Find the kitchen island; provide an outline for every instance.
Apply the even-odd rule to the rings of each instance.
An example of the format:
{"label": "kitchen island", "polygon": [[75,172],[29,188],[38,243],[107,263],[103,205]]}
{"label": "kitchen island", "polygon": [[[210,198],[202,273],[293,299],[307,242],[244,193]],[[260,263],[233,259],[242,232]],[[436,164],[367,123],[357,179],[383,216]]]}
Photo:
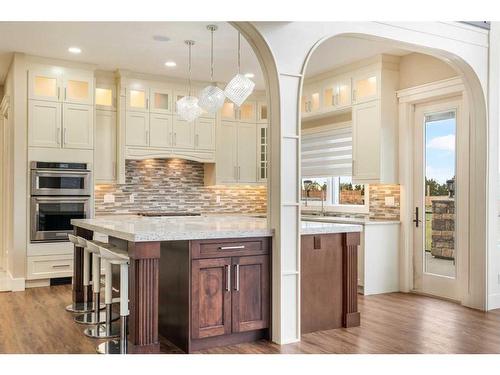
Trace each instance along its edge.
{"label": "kitchen island", "polygon": [[[129,331],[130,351],[138,353],[159,353],[159,333],[185,351],[190,352],[211,346],[226,345],[269,337],[271,316],[271,296],[272,232],[264,218],[245,216],[155,217],[116,216],[91,219],[72,219],[76,235],[92,240],[95,233],[107,235],[110,243],[127,250],[130,257],[129,286]],[[345,326],[351,326],[358,321],[356,286],[356,267],[350,267],[356,260],[356,251],[362,227],[358,225],[306,222],[302,222],[303,239],[311,237],[317,246],[323,236],[337,235],[343,250],[342,265],[343,269],[341,285],[345,297],[341,300]],[[83,250],[75,246],[73,292],[74,302],[81,302],[84,294],[82,281],[83,265]],[[280,258],[276,253],[275,261]]]}

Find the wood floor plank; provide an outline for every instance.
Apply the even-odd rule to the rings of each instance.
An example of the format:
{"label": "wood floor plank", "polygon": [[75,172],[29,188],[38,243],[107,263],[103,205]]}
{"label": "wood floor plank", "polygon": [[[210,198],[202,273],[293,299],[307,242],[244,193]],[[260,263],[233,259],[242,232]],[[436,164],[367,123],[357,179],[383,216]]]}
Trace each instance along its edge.
{"label": "wood floor plank", "polygon": [[[500,310],[485,312],[470,309],[451,302],[410,294],[392,293],[383,295],[369,296],[359,296],[359,307],[361,314],[361,326],[312,333],[304,335],[301,342],[282,346],[262,340],[257,342],[204,350],[199,353],[228,354],[286,354],[311,353],[320,354],[337,353],[500,353]],[[23,292],[0,292],[0,353],[95,353],[95,346],[100,342],[85,337],[82,332],[84,327],[73,322],[73,316],[63,310],[71,299],[71,285],[29,289]],[[183,353],[165,338],[161,338],[161,353],[177,354]]]}

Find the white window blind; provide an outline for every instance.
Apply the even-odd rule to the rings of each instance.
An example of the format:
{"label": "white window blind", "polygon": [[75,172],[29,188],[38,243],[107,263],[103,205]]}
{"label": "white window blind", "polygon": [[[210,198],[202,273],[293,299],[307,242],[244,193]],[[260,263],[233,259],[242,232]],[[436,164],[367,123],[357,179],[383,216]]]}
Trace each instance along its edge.
{"label": "white window blind", "polygon": [[302,177],[337,176],[352,176],[352,125],[339,127],[325,127],[315,130],[305,130],[302,132],[301,145],[301,163]]}

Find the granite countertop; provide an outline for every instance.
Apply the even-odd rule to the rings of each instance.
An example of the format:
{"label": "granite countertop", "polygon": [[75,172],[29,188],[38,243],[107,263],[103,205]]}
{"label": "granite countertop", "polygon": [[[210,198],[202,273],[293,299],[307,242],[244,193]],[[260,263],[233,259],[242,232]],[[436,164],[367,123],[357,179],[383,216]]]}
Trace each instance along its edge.
{"label": "granite countertop", "polygon": [[[257,217],[228,215],[176,217],[143,217],[132,215],[116,215],[112,216],[104,216],[92,219],[72,219],[70,224],[99,233],[135,242],[162,241],[228,238],[263,237],[274,235],[274,231],[267,228],[267,219]],[[358,225],[327,223],[308,221],[302,221],[301,234],[340,233],[362,231],[362,226]]]}
{"label": "granite countertop", "polygon": [[354,218],[344,217],[326,216],[306,215],[302,215],[302,220],[329,223],[344,223],[348,224],[371,225],[379,225],[400,224],[399,220],[378,219],[366,218]]}

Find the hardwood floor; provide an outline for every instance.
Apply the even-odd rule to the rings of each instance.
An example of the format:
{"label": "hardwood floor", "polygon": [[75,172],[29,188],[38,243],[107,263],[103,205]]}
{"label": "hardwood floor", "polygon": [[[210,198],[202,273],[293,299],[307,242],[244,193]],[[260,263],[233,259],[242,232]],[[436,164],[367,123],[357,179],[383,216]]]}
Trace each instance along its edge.
{"label": "hardwood floor", "polygon": [[[359,298],[359,305],[361,313],[361,327],[341,329],[312,333],[304,335],[301,342],[282,346],[264,341],[205,350],[200,353],[251,353],[255,354],[302,353],[500,353],[500,309],[486,313],[466,308],[449,302],[411,294],[393,293]],[[71,298],[71,287],[68,285],[29,289],[24,292],[0,292],[0,353],[95,353],[94,349],[97,341],[87,338],[82,333],[82,327],[73,322],[72,315],[63,310]],[[166,340],[161,339],[161,349],[162,353],[182,353]]]}

